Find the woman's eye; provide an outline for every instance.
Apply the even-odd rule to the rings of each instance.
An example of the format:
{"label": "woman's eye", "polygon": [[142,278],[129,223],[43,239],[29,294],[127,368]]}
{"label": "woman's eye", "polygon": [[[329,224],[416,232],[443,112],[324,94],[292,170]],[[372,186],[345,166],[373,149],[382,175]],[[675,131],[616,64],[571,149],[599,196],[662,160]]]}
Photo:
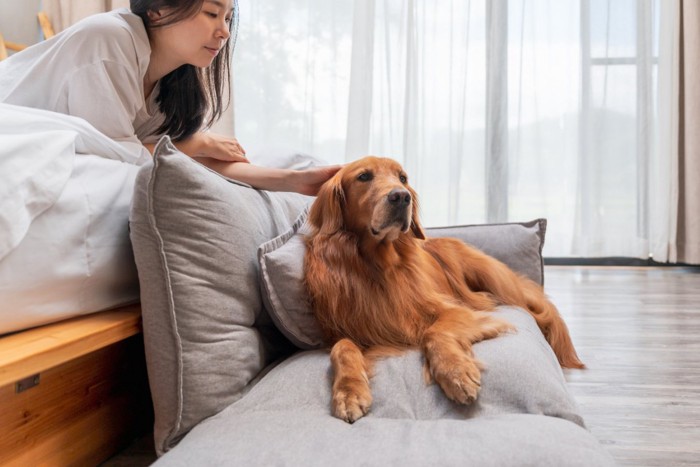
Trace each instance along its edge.
{"label": "woman's eye", "polygon": [[359,181],[366,182],[371,180],[372,178],[372,174],[369,172],[362,172],[357,178]]}
{"label": "woman's eye", "polygon": [[216,18],[218,17],[218,13],[209,12],[205,12],[206,15],[210,17],[215,19]]}

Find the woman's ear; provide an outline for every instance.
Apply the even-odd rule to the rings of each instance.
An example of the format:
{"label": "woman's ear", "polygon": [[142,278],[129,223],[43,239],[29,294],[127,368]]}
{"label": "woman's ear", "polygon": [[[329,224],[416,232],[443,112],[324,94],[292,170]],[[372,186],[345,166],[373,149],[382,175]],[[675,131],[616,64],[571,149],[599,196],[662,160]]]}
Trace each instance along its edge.
{"label": "woman's ear", "polygon": [[163,15],[162,14],[159,10],[150,10],[150,8],[147,12],[148,17],[151,23],[152,24],[156,25],[161,20]]}
{"label": "woman's ear", "polygon": [[426,239],[424,231],[420,223],[418,215],[419,209],[418,197],[416,192],[410,186],[408,188],[411,194],[412,200],[412,217],[411,224],[410,228],[415,237],[419,239]]}
{"label": "woman's ear", "polygon": [[330,235],[342,229],[344,225],[343,214],[343,207],[345,199],[340,172],[338,172],[321,187],[309,213],[309,222],[319,235]]}

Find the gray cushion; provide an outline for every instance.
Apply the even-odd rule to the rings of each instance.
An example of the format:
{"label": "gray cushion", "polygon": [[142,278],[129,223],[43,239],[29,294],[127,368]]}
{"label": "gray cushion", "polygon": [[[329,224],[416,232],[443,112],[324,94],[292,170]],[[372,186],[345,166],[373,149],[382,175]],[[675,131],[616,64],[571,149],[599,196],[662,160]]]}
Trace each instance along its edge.
{"label": "gray cushion", "polygon": [[[323,334],[311,310],[303,284],[303,259],[305,250],[304,235],[309,229],[305,222],[308,211],[303,211],[288,231],[260,246],[258,256],[262,278],[263,298],[266,308],[281,332],[296,346],[302,349],[311,349],[320,348],[323,344]],[[454,237],[474,246],[500,260],[517,272],[524,275],[541,284],[543,280],[543,260],[541,255],[546,229],[546,220],[540,219],[525,223],[487,224],[426,229],[426,235],[432,237]]]}
{"label": "gray cushion", "polygon": [[130,220],[131,237],[140,280],[146,354],[155,411],[155,440],[158,453],[166,451],[201,420],[217,413],[242,396],[262,370],[279,355],[278,344],[285,342],[264,312],[260,295],[256,250],[259,245],[289,229],[296,217],[308,204],[311,198],[296,194],[259,191],[224,178],[177,151],[167,137],[157,145],[153,162],[143,167],[137,177]]}
{"label": "gray cushion", "polygon": [[366,465],[457,465],[502,466],[525,465],[548,466],[599,466],[614,465],[612,458],[583,426],[576,404],[566,388],[562,372],[555,357],[530,315],[519,309],[503,307],[494,313],[516,325],[519,331],[474,345],[475,355],[485,363],[480,394],[475,403],[469,406],[458,405],[448,400],[436,384],[426,385],[422,373],[422,356],[417,350],[378,362],[371,384],[374,401],[369,413],[352,426],[330,415],[331,376],[328,352],[319,350],[300,352],[271,370],[248,394],[221,413],[201,423],[175,448],[156,462],[156,466],[183,465]]}
{"label": "gray cushion", "polygon": [[542,250],[544,245],[547,223],[546,219],[538,219],[528,222],[518,222],[494,224],[468,225],[430,228],[426,230],[426,234],[431,237],[451,237],[458,238],[506,264],[514,271],[528,277],[543,286],[544,278]]}
{"label": "gray cushion", "polygon": [[302,349],[319,349],[324,344],[322,331],[311,309],[307,294],[303,285],[303,268],[305,248],[303,233],[307,230],[306,219],[308,211],[304,210],[296,220],[291,229],[274,239],[261,245],[258,250],[258,258],[261,274],[262,297],[266,308],[276,326],[294,345]]}

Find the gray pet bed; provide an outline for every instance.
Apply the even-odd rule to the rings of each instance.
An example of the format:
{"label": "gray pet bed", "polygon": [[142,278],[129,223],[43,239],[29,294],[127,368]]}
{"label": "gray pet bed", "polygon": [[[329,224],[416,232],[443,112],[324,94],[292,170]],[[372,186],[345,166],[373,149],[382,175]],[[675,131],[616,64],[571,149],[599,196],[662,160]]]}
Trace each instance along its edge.
{"label": "gray pet bed", "polygon": [[[258,191],[223,178],[180,153],[164,138],[158,145],[153,163],[144,167],[137,178],[130,228],[140,278],[146,353],[155,413],[155,442],[160,457],[156,465],[362,465],[595,466],[614,465],[614,461],[585,427],[554,355],[529,314],[516,308],[501,308],[495,313],[515,324],[518,332],[476,344],[475,353],[486,365],[478,401],[466,407],[449,402],[437,385],[424,383],[421,354],[415,351],[380,361],[371,384],[374,400],[370,413],[352,425],[330,416],[331,378],[328,351],[314,348],[306,334],[304,297],[300,297],[299,227],[303,226],[303,212],[312,199],[295,194]],[[517,271],[541,282],[545,221],[527,223],[428,229],[428,235],[455,235],[502,260]]]}

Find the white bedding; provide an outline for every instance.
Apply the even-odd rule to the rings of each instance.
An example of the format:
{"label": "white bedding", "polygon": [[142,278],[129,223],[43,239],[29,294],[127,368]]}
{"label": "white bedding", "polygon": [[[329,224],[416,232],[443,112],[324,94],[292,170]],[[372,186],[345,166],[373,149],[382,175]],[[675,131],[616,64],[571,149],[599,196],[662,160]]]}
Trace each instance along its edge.
{"label": "white bedding", "polygon": [[0,334],[121,305],[138,300],[138,284],[128,236],[128,214],[137,168],[150,157],[142,146],[114,142],[81,119],[51,112],[0,103]]}

